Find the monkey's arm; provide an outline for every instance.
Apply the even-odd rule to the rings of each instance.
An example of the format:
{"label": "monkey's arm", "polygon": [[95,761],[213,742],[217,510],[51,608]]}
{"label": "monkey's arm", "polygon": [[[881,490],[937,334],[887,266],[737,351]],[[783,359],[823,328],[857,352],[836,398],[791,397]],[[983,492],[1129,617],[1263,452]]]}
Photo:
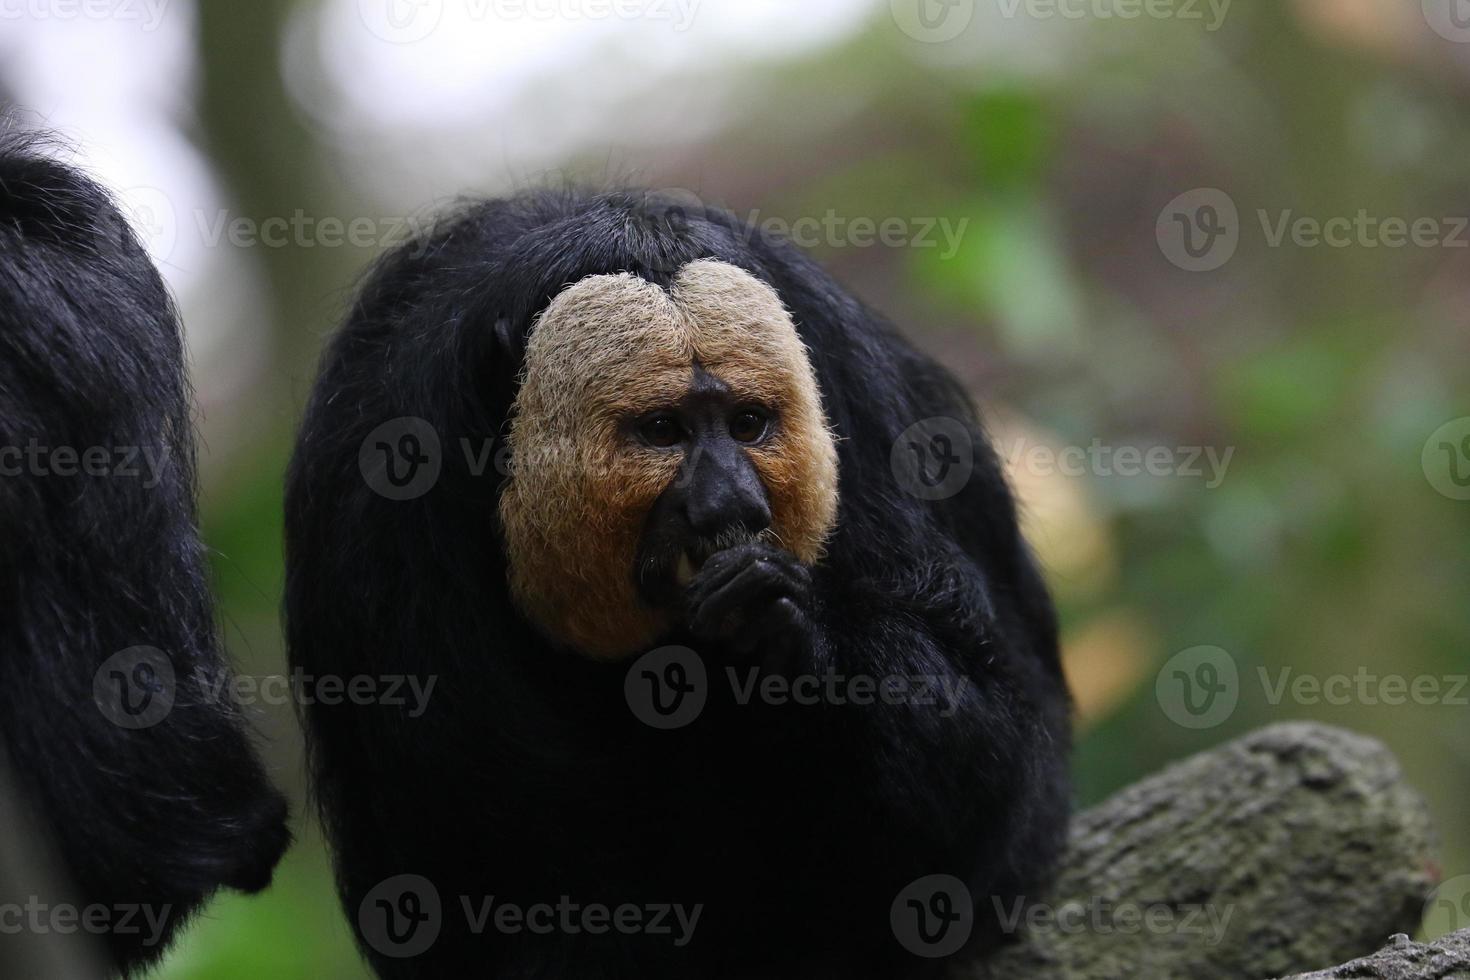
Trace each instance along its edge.
{"label": "monkey's arm", "polygon": [[880,857],[896,869],[931,866],[945,870],[973,866],[977,849],[988,852],[987,864],[1027,850],[1044,863],[1065,818],[1066,698],[1061,686],[1010,623],[998,620],[981,571],[956,547],[913,565],[899,582],[811,573],[788,553],[758,542],[714,555],[689,589],[690,626],[694,634],[784,673],[838,679],[836,690],[903,691],[901,696],[838,697],[788,713],[801,737],[790,739],[789,750],[805,754],[814,766],[844,768],[882,846]]}

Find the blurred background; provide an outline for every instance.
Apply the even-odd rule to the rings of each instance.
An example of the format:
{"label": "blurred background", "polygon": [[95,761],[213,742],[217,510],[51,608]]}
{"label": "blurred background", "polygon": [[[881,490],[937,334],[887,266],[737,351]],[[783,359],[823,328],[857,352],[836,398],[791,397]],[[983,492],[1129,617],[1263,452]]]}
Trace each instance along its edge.
{"label": "blurred background", "polygon": [[[100,0],[0,2],[0,100],[25,123],[54,129],[129,208],[178,297],[187,324],[204,439],[202,513],[230,649],[243,674],[281,675],[281,477],[318,354],[366,264],[456,199],[546,182],[637,183],[721,205],[796,240],[966,382],[987,412],[1063,614],[1067,663],[1080,706],[1076,791],[1084,806],[1169,762],[1270,722],[1309,717],[1383,738],[1435,810],[1447,879],[1470,869],[1470,239],[1470,4],[1463,0],[545,0]],[[268,893],[219,898],[154,976],[163,980],[362,975],[304,788],[299,729],[287,704],[254,708],[276,775],[296,799],[298,842]],[[1430,916],[1427,935],[1470,924],[1470,902]]]}

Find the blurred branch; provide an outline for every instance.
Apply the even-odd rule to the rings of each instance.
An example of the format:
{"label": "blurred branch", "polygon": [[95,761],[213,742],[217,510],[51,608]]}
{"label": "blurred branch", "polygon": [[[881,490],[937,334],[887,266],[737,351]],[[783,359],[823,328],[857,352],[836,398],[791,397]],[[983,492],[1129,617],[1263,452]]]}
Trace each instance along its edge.
{"label": "blurred branch", "polygon": [[[266,0],[250,4],[204,3],[198,5],[200,62],[204,70],[200,109],[205,141],[213,164],[228,186],[230,199],[239,214],[260,223],[270,219],[289,219],[299,211],[314,216],[347,217],[323,176],[318,135],[308,128],[286,89],[280,58],[285,29],[296,3],[291,0]],[[291,364],[314,361],[320,337],[340,313],[338,288],[322,284],[348,284],[359,261],[345,249],[294,247],[254,249],[271,283],[270,309],[277,342]]]}

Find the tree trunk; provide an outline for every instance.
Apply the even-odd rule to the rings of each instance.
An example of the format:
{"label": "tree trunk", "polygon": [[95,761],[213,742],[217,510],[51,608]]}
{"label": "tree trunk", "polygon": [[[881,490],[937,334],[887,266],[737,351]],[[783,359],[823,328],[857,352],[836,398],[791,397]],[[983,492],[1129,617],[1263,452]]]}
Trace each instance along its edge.
{"label": "tree trunk", "polygon": [[1470,929],[1464,929],[1445,936],[1430,944],[1417,944],[1410,941],[1407,935],[1400,934],[1393,937],[1389,945],[1376,954],[1330,969],[1290,977],[1285,980],[1470,980]]}
{"label": "tree trunk", "polygon": [[[1061,874],[1049,896],[1026,911],[1017,930],[1017,943],[960,974],[965,980],[1113,980],[1123,977],[1217,980],[1273,977],[1330,966],[1371,952],[1396,933],[1415,931],[1438,874],[1431,855],[1434,842],[1425,804],[1405,785],[1393,756],[1377,741],[1320,725],[1293,723],[1272,726],[1182,762],[1126,789],[1075,819]],[[1384,976],[1433,978],[1445,973],[1395,972]],[[1406,963],[1397,946],[1388,952]]]}

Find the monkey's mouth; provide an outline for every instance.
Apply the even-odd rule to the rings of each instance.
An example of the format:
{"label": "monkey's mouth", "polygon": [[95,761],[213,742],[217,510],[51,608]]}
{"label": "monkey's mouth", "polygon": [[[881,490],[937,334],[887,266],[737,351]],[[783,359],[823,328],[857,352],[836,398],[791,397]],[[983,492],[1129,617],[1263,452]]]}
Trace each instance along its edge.
{"label": "monkey's mouth", "polygon": [[719,542],[701,539],[680,551],[673,570],[675,584],[682,589],[688,586],[710,557],[723,548]]}
{"label": "monkey's mouth", "polygon": [[660,546],[652,545],[638,559],[634,577],[638,593],[644,602],[653,608],[678,609],[683,605],[686,591],[709,560],[722,551],[759,540],[770,540],[770,530],[754,533],[736,527],[712,537],[678,535]]}
{"label": "monkey's mouth", "polygon": [[711,558],[719,552],[762,538],[763,534],[753,534],[738,527],[713,537],[689,537],[670,542],[662,548],[648,553],[639,561],[637,577],[639,592],[654,606],[678,605],[684,592]]}

